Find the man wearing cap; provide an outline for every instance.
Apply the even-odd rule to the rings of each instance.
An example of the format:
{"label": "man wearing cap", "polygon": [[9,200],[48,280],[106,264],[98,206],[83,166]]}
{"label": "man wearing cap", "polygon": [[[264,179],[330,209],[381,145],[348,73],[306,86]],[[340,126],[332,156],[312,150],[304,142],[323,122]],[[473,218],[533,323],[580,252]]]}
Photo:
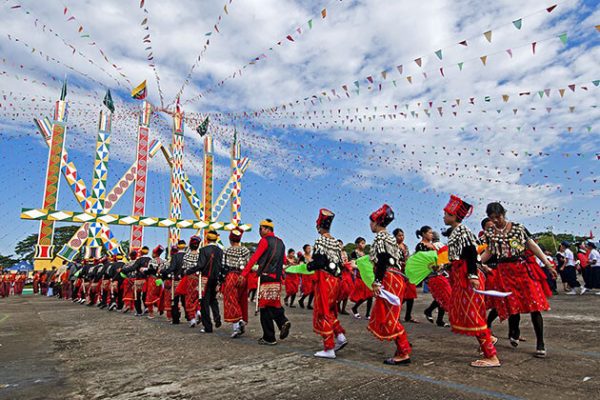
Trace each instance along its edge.
{"label": "man wearing cap", "polygon": [[133,273],[134,275],[133,287],[134,303],[136,311],[135,316],[142,316],[144,312],[143,302],[144,298],[144,288],[146,280],[145,271],[151,259],[148,255],[150,250],[147,246],[143,246],[140,252],[141,256],[135,260],[135,262],[130,266],[124,269],[124,273]]}
{"label": "man wearing cap", "polygon": [[201,276],[201,286],[200,311],[201,321],[203,325],[202,333],[212,333],[213,329],[213,325],[210,316],[211,309],[215,323],[215,327],[220,328],[221,322],[219,307],[217,300],[217,287],[220,283],[221,269],[223,258],[223,251],[216,243],[219,237],[216,231],[212,230],[207,232],[205,237],[208,244],[200,249],[197,264],[186,271],[187,276],[200,271]]}
{"label": "man wearing cap", "polygon": [[[394,356],[385,360],[384,363],[390,365],[405,365],[411,362],[410,357],[411,349],[406,332],[400,321],[401,306],[405,283],[398,260],[400,259],[399,248],[394,237],[385,229],[394,219],[394,213],[389,205],[385,204],[369,216],[371,230],[376,236],[370,249],[369,258],[374,267],[375,280],[372,285],[373,293],[376,297],[367,329],[377,338],[381,340],[394,340],[396,347]],[[379,297],[382,289],[393,294],[399,298],[399,305],[392,304],[387,300]]]}
{"label": "man wearing cap", "polygon": [[342,245],[329,233],[335,214],[327,209],[321,209],[315,226],[320,236],[316,239],[313,249],[313,258],[307,265],[308,271],[315,271],[314,291],[313,328],[314,332],[323,338],[324,350],[316,352],[313,356],[332,359],[337,357],[335,352],[346,346],[347,342],[345,332],[338,319],[337,300],[341,281],[342,261]]}
{"label": "man wearing cap", "polygon": [[256,251],[246,265],[239,278],[239,283],[243,284],[255,263],[259,265],[258,274],[259,279],[258,296],[258,304],[263,335],[259,340],[259,344],[270,345],[277,345],[273,321],[277,324],[280,331],[280,339],[285,339],[289,334],[291,323],[286,317],[284,310],[281,305],[282,274],[285,255],[285,246],[282,240],[274,235],[274,225],[272,220],[266,219],[260,222],[259,232],[261,237]]}
{"label": "man wearing cap", "polygon": [[566,241],[562,241],[560,245],[560,251],[564,258],[565,262],[563,268],[563,275],[566,279],[568,286],[569,284],[570,290],[565,294],[569,295],[573,295],[577,294],[576,290],[580,290],[580,294],[585,293],[586,289],[584,288],[582,289],[580,284],[577,278],[577,272],[575,266],[575,258],[573,253],[570,248],[570,243]]}
{"label": "man wearing cap", "polygon": [[161,296],[162,290],[162,284],[158,285],[156,283],[159,269],[161,268],[165,261],[160,257],[164,250],[163,246],[159,245],[152,250],[152,257],[145,272],[146,280],[144,286],[145,300],[145,304],[148,310],[148,319],[154,319],[154,306],[157,306]]}
{"label": "man wearing cap", "polygon": [[[175,293],[180,299],[183,298],[182,302],[184,306],[186,318],[189,322],[190,328],[196,327],[197,321],[196,316],[199,311],[199,306],[200,284],[197,274],[187,274],[187,271],[192,268],[195,268],[198,262],[199,254],[198,250],[200,246],[201,238],[197,236],[191,236],[188,249],[181,258],[181,265],[176,267],[175,274],[179,273],[182,277],[179,283],[176,287]],[[175,322],[175,314],[173,317]]]}
{"label": "man wearing cap", "polygon": [[124,267],[123,256],[122,254],[118,254],[113,257],[113,261],[107,270],[107,274],[110,280],[110,285],[109,294],[110,298],[108,311],[112,311],[116,309],[121,310],[123,307],[123,283],[124,279],[121,273],[122,268]]}
{"label": "man wearing cap", "polygon": [[171,247],[169,267],[163,271],[162,277],[165,282],[165,289],[163,292],[163,302],[167,315],[167,319],[173,324],[179,324],[181,315],[179,306],[180,302],[183,304],[183,297],[176,292],[181,279],[186,246],[186,242],[183,240],[179,240],[177,246]]}
{"label": "man wearing cap", "polygon": [[222,266],[222,273],[225,277],[222,288],[224,309],[224,321],[233,324],[233,332],[231,337],[235,338],[243,334],[245,330],[245,326],[248,322],[248,297],[246,283],[239,285],[239,277],[244,267],[250,259],[250,251],[245,247],[241,246],[241,242],[243,231],[236,228],[231,231],[229,235],[229,239],[231,246],[224,251]]}

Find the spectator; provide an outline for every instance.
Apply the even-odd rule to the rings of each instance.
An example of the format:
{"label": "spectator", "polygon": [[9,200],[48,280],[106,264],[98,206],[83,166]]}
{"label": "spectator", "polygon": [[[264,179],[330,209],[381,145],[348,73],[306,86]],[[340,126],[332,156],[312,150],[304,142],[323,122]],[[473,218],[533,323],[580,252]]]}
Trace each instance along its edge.
{"label": "spectator", "polygon": [[563,267],[564,272],[564,276],[568,285],[569,285],[570,289],[566,294],[569,295],[573,295],[577,294],[577,289],[579,289],[579,294],[582,295],[587,291],[586,287],[582,288],[577,278],[577,273],[575,265],[575,258],[573,253],[570,248],[570,243],[566,241],[563,241],[560,246],[560,251],[564,258],[565,259],[565,263]]}

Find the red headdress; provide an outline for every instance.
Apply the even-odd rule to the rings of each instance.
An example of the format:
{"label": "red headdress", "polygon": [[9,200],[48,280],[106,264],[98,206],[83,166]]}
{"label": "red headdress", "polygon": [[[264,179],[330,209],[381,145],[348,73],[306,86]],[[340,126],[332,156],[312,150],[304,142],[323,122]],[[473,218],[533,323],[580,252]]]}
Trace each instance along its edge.
{"label": "red headdress", "polygon": [[241,240],[244,232],[238,229],[234,229],[230,232],[229,236],[229,240],[232,242],[234,242],[239,243]]}
{"label": "red headdress", "polygon": [[163,253],[164,249],[165,248],[161,245],[158,245],[158,246],[154,248],[152,253],[154,257],[158,257]]}
{"label": "red headdress", "polygon": [[329,210],[327,209],[321,208],[323,209],[320,209],[318,218],[316,221],[316,225],[318,228],[322,228],[328,230],[330,229],[332,223],[335,216],[335,214]]}
{"label": "red headdress", "polygon": [[385,227],[391,223],[394,219],[394,212],[390,206],[385,204],[370,215],[370,220],[376,223],[381,226]]}
{"label": "red headdress", "polygon": [[445,206],[444,211],[451,215],[455,216],[461,220],[470,216],[473,210],[473,206],[465,202],[461,199],[455,195],[451,195],[450,199],[447,205]]}
{"label": "red headdress", "polygon": [[170,252],[171,256],[178,253],[179,251],[179,249],[177,245],[175,245],[171,247],[171,251]]}

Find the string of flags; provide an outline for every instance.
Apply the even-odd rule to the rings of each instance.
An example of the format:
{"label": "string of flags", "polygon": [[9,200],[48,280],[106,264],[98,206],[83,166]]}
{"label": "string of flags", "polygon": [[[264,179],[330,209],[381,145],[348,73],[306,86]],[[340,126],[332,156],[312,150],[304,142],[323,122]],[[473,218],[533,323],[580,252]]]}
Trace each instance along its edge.
{"label": "string of flags", "polygon": [[148,53],[146,57],[148,64],[152,69],[154,73],[157,84],[161,106],[161,108],[164,108],[164,96],[161,88],[160,81],[160,77],[157,70],[153,52],[152,43],[149,25],[149,14],[147,10],[144,5],[144,0],[140,0],[140,9],[142,9],[145,16],[141,22],[140,25],[145,33],[146,33],[142,40],[143,45],[146,46],[144,50]]}

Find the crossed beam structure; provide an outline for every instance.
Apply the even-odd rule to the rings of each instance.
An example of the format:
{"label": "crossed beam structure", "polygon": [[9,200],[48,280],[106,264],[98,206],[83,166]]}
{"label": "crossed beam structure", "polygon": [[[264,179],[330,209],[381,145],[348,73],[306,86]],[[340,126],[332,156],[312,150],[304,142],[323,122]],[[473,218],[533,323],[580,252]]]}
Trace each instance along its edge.
{"label": "crossed beam structure", "polygon": [[[183,167],[184,135],[184,116],[178,105],[173,115],[173,139],[170,150],[157,140],[150,141],[150,120],[154,107],[148,102],[143,100],[139,119],[135,161],[111,189],[107,190],[108,165],[112,119],[112,111],[104,107],[100,112],[97,136],[92,186],[89,190],[64,147],[67,127],[68,107],[65,89],[56,103],[52,122],[49,118],[33,119],[49,150],[42,209],[22,208],[21,219],[41,221],[34,263],[36,270],[61,264],[63,260],[72,261],[85,245],[85,257],[99,257],[103,245],[108,255],[123,252],[108,225],[131,226],[130,249],[139,249],[143,243],[143,227],[160,227],[169,229],[168,241],[170,245],[176,244],[179,239],[181,229],[195,229],[200,233],[206,229],[223,230],[239,229],[247,232],[252,226],[241,222],[241,180],[251,161],[241,156],[241,149],[235,133],[231,153],[231,175],[217,198],[213,202],[213,139],[209,133],[204,139],[204,167],[202,200],[198,195]],[[160,150],[171,168],[171,188],[168,218],[145,216],[145,209],[148,162]],[[82,224],[67,244],[54,255],[53,235],[55,222],[73,222]],[[64,176],[82,211],[78,212],[57,209],[60,174]],[[134,187],[132,216],[109,213],[123,196],[130,186]],[[182,219],[182,195],[186,197],[196,219]],[[231,219],[229,223],[216,221],[231,199]]]}

